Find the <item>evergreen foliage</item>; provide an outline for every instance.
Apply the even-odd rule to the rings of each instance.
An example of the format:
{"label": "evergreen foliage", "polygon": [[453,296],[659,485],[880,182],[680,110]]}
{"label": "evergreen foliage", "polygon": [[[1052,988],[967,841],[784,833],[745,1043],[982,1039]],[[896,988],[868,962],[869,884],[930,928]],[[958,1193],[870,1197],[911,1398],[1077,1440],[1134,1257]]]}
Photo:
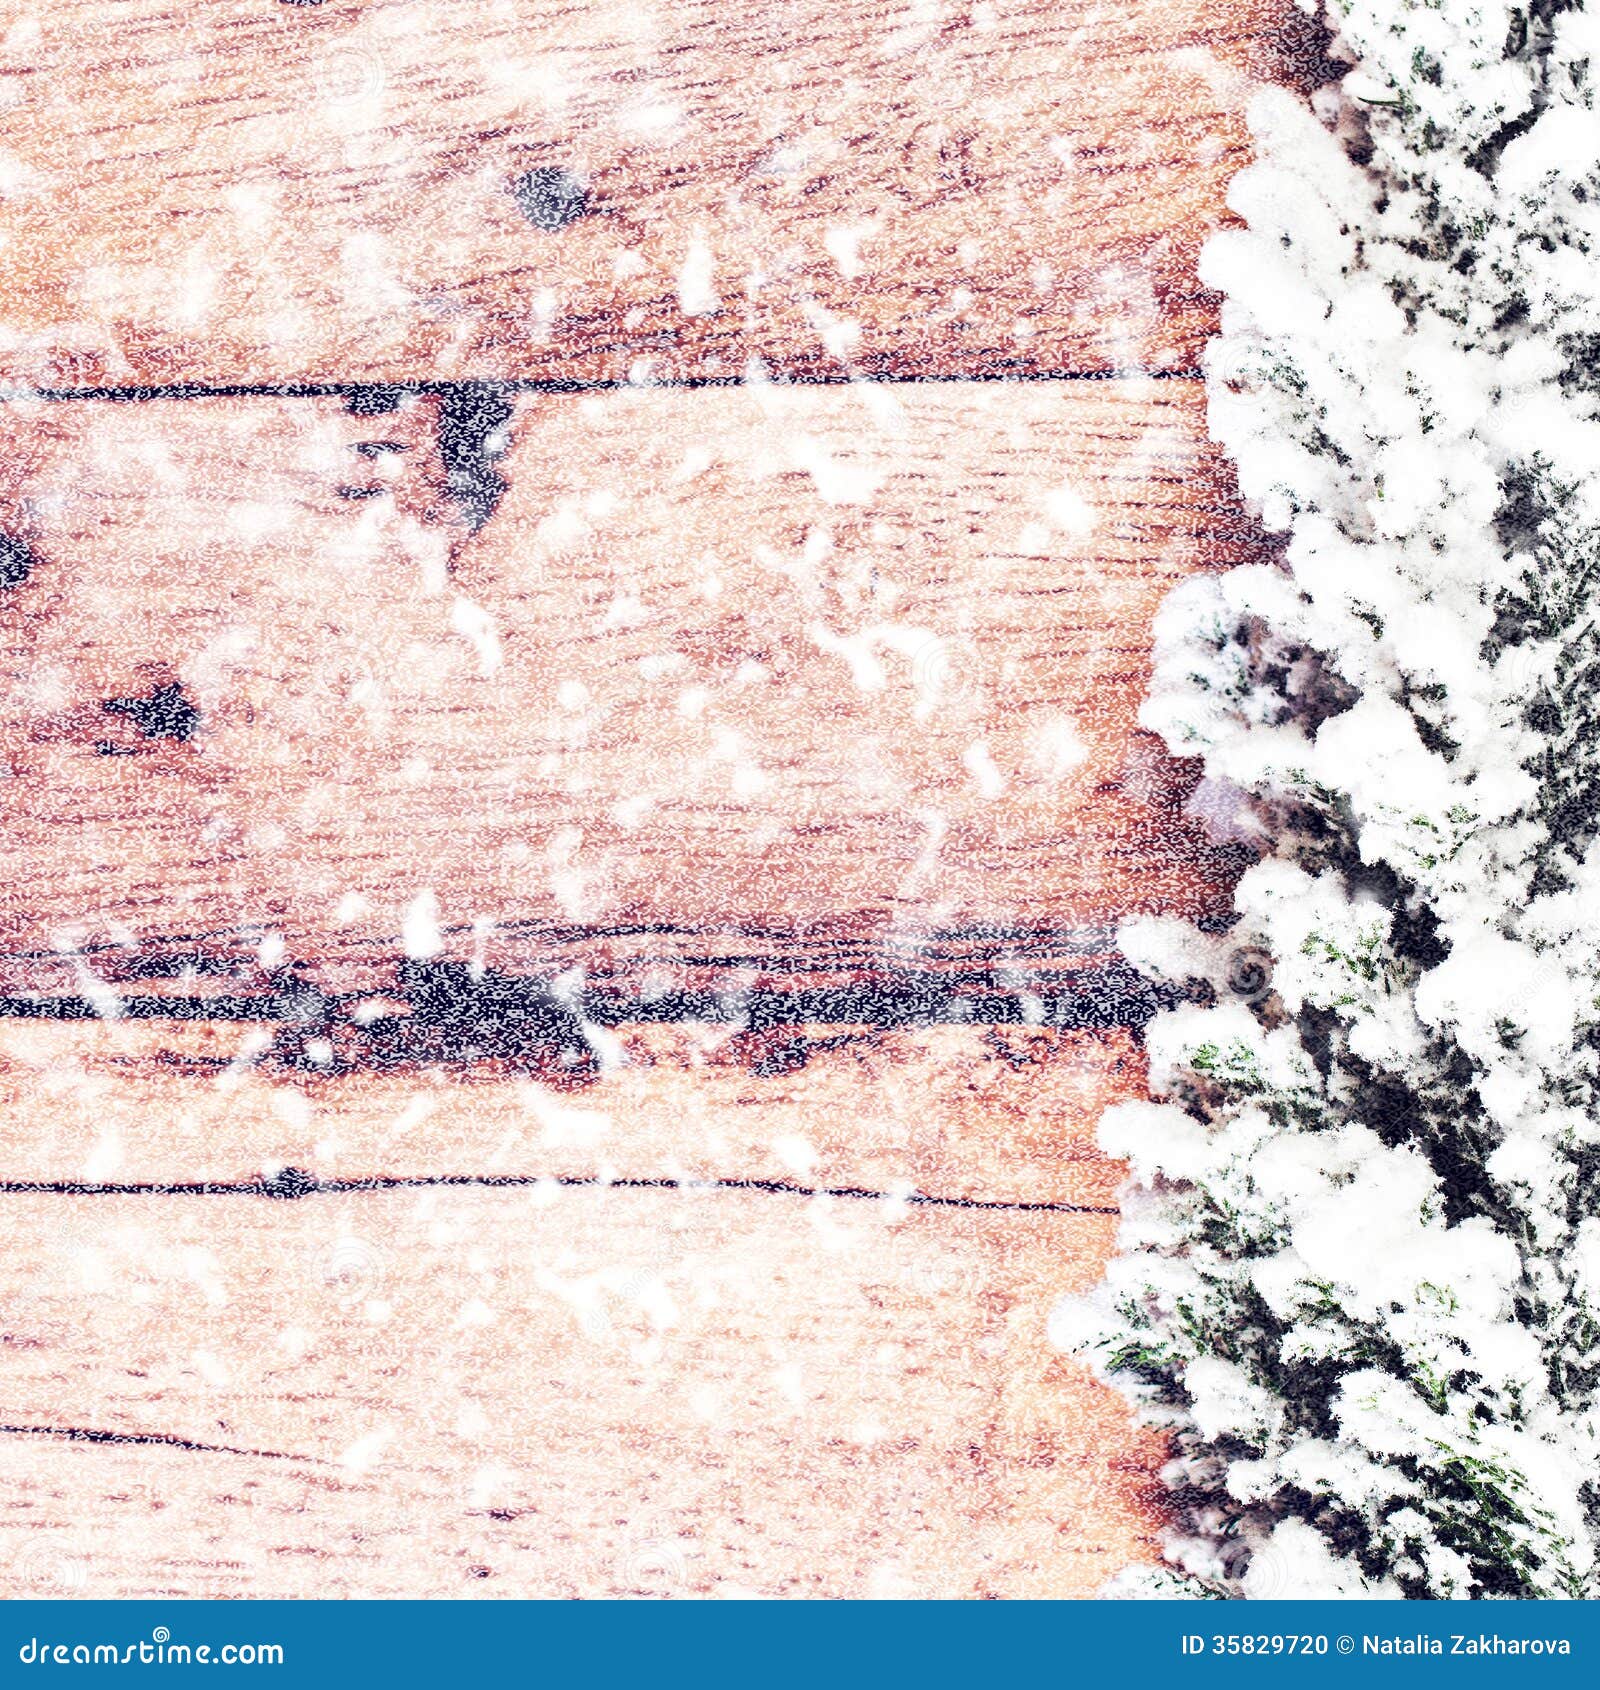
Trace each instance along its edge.
{"label": "evergreen foliage", "polygon": [[1123,1580],[1132,1593],[1237,1595],[1594,1596],[1600,1591],[1600,656],[1594,591],[1600,566],[1600,0],[1327,0],[1348,76],[1307,104],[1273,90],[1252,109],[1259,161],[1236,179],[1230,201],[1248,225],[1212,240],[1203,273],[1227,300],[1208,364],[1212,428],[1237,461],[1242,489],[1283,543],[1280,561],[1190,581],[1162,609],[1147,722],[1179,755],[1203,757],[1210,803],[1227,794],[1260,857],[1238,885],[1236,926],[1223,938],[1152,918],[1124,930],[1124,950],[1148,971],[1190,984],[1193,1003],[1157,1018],[1148,1037],[1155,1101],[1112,1109],[1101,1142],[1132,1165],[1119,1257],[1098,1297],[1058,1312],[1061,1340],[1088,1352],[1173,1439],[1171,1572]]}

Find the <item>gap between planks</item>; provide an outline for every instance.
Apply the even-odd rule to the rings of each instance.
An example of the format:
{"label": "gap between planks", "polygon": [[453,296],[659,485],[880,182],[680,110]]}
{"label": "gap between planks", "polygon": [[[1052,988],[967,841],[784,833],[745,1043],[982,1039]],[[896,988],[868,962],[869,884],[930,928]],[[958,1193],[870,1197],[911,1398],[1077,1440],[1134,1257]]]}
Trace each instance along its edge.
{"label": "gap between planks", "polygon": [[[121,403],[238,398],[328,399],[363,400],[379,395],[416,396],[481,392],[557,396],[639,391],[643,388],[690,391],[736,389],[750,385],[749,375],[664,377],[651,380],[493,377],[372,381],[208,384],[181,382],[160,386],[22,387],[0,395],[0,403],[36,400],[58,403],[81,401]],[[888,376],[868,376],[845,373],[773,374],[767,378],[773,386],[788,388],[859,386],[1018,385],[1045,382],[1110,382],[1130,380],[1197,382],[1205,379],[1202,367],[1167,369],[1068,369],[989,373],[910,372]]]}
{"label": "gap between planks", "polygon": [[286,1202],[319,1195],[411,1191],[434,1188],[527,1189],[584,1189],[751,1193],[801,1199],[885,1202],[911,1207],[1061,1214],[1118,1214],[1116,1206],[945,1196],[918,1191],[892,1192],[855,1187],[811,1186],[782,1180],[643,1178],[615,1175],[582,1176],[445,1174],[416,1176],[371,1176],[341,1180],[319,1180],[290,1167],[267,1179],[231,1184],[208,1182],[176,1183],[0,1180],[0,1195],[263,1197]]}

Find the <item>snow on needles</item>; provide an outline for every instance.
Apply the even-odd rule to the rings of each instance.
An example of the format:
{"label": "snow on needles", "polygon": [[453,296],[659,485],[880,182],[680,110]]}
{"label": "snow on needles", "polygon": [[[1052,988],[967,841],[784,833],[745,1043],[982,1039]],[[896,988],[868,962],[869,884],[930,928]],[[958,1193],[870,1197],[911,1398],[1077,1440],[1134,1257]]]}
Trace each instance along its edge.
{"label": "snow on needles", "polygon": [[1284,541],[1282,561],[1188,582],[1163,608],[1147,722],[1178,754],[1202,757],[1211,790],[1236,794],[1262,856],[1238,886],[1236,924],[1223,940],[1158,920],[1131,924],[1123,948],[1145,968],[1190,983],[1195,1004],[1157,1019],[1149,1036],[1154,1102],[1110,1110],[1101,1142],[1132,1165],[1118,1256],[1096,1297],[1059,1310],[1055,1327],[1172,1434],[1170,1571],[1124,1575],[1116,1593],[1435,1597],[1600,1595],[1600,1269],[1596,1269],[1600,1183],[1600,378],[1600,0],[1328,0],[1325,11],[1351,73],[1307,104],[1280,90],[1261,94],[1251,114],[1259,161],[1236,178],[1229,201],[1247,224],[1210,242],[1202,273],[1227,301],[1207,366],[1213,431],[1236,458],[1242,491]]}

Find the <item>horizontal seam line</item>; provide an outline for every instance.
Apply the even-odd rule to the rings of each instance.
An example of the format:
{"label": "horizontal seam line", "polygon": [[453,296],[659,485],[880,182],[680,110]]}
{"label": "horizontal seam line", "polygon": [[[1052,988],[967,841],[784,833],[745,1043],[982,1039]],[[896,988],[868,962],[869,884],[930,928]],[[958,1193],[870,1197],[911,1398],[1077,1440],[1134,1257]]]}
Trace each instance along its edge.
{"label": "horizontal seam line", "polygon": [[917,1192],[891,1193],[858,1186],[806,1186],[793,1182],[752,1178],[689,1179],[563,1175],[496,1175],[442,1174],[382,1176],[320,1180],[305,1175],[290,1182],[262,1180],[235,1182],[196,1181],[182,1182],[0,1181],[0,1195],[65,1195],[104,1196],[131,1195],[254,1196],[283,1201],[313,1196],[447,1187],[495,1189],[530,1188],[541,1185],[575,1188],[675,1191],[692,1194],[698,1191],[748,1192],[809,1198],[821,1196],[846,1200],[901,1202],[911,1206],[989,1211],[1118,1215],[1118,1207],[1044,1200],[988,1199]]}
{"label": "horizontal seam line", "polygon": [[215,1444],[186,1438],[177,1434],[126,1432],[95,1428],[62,1427],[22,1424],[0,1424],[0,1435],[45,1437],[74,1442],[159,1446],[194,1452],[215,1453],[322,1464],[317,1458],[297,1455],[289,1452]]}
{"label": "horizontal seam line", "polygon": [[[1154,1011],[1182,1001],[1182,995],[1149,981],[1127,982],[1123,969],[1066,967],[1045,971],[1021,990],[1000,988],[973,976],[931,974],[869,986],[756,989],[743,1003],[726,1001],[713,986],[660,1004],[602,986],[585,994],[577,1008],[583,1019],[602,1026],[747,1023],[759,1029],[808,1025],[867,1026],[889,1031],[907,1027],[1033,1025],[1060,1026],[1069,1030],[1106,1030],[1141,1027]],[[165,1020],[280,1024],[304,1021],[304,1007],[281,991],[263,989],[259,994],[177,995],[119,995],[114,1015],[79,993],[0,994],[0,1020],[118,1021]],[[389,988],[376,986],[366,991],[327,995],[332,1005],[384,994]],[[1041,1022],[1039,1002],[1050,1005]]]}
{"label": "horizontal seam line", "polygon": [[[4,398],[56,401],[91,400],[130,402],[220,397],[337,397],[375,393],[443,393],[488,389],[501,392],[558,393],[735,388],[747,385],[744,375],[691,377],[638,383],[627,379],[519,378],[494,377],[439,379],[416,377],[391,380],[261,383],[181,383],[119,387],[33,388],[18,384]],[[769,376],[762,385],[799,388],[812,387],[1092,382],[1142,380],[1201,381],[1205,373],[1196,367],[1172,370],[1071,370],[960,374]]]}

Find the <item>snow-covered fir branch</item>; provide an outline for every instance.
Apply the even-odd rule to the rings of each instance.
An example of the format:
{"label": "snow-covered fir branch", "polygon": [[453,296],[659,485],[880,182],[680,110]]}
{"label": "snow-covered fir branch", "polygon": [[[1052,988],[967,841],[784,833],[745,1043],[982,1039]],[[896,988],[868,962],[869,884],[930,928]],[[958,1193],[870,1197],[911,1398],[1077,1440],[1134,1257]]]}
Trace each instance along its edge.
{"label": "snow-covered fir branch", "polygon": [[1157,1019],[1148,1040],[1155,1102],[1111,1110],[1101,1140],[1132,1166],[1119,1256],[1098,1299],[1062,1310],[1058,1328],[1172,1434],[1170,1572],[1123,1581],[1129,1590],[1228,1595],[1595,1596],[1600,1587],[1600,802],[1600,111],[1600,0],[1326,0],[1348,76],[1308,105],[1280,90],[1261,96],[1251,115],[1259,152],[1230,195],[1247,226],[1212,241],[1203,274],[1227,299],[1208,367],[1212,424],[1268,529],[1285,537],[1280,562],[1190,581],[1163,608],[1147,722],[1177,754],[1203,757],[1210,792],[1232,791],[1261,855],[1237,888],[1238,923],[1222,938],[1163,921],[1133,922],[1123,945],[1148,970],[1195,982],[1195,1004]]}

